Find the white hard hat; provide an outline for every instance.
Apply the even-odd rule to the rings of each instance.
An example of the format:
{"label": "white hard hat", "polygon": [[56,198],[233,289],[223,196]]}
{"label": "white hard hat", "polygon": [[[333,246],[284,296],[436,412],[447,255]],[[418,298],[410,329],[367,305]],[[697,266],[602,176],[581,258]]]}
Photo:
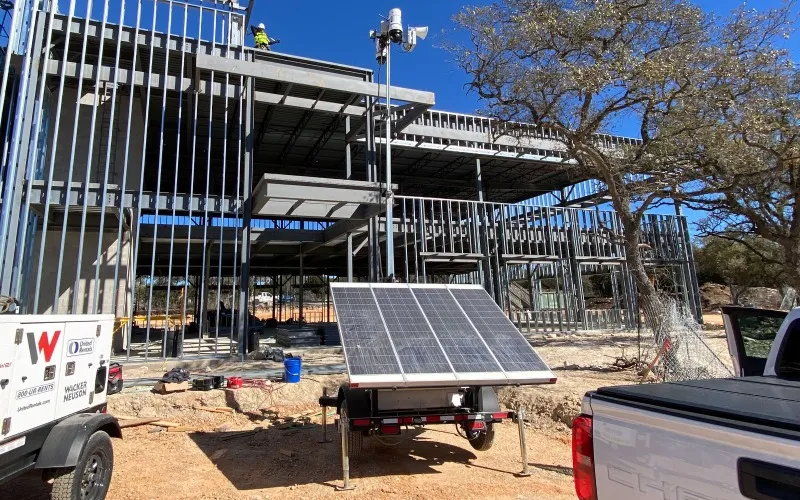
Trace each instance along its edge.
{"label": "white hard hat", "polygon": [[259,23],[257,27],[260,29],[264,30],[265,29],[265,25],[263,23]]}

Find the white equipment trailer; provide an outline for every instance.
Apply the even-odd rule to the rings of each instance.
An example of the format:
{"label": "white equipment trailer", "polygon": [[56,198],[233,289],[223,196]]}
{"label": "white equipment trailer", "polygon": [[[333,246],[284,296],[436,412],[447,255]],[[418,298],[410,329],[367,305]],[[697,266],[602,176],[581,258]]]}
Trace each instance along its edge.
{"label": "white equipment trailer", "polygon": [[110,437],[121,438],[121,430],[115,418],[106,413],[107,384],[114,320],[112,315],[13,315],[0,315],[0,483],[32,469],[42,470],[44,480],[53,479],[52,497],[58,499],[104,499],[109,486],[113,465],[113,452]]}

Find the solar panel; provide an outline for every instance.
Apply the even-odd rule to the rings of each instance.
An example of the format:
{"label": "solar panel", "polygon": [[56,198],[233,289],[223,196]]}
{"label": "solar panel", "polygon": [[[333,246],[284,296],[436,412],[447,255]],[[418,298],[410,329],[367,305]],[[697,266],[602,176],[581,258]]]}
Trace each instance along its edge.
{"label": "solar panel", "polygon": [[500,371],[500,366],[481,337],[471,325],[468,319],[460,309],[454,298],[448,290],[440,287],[412,287],[413,292],[456,372],[462,373],[483,372],[495,372]]}
{"label": "solar panel", "polygon": [[513,373],[548,370],[547,366],[535,352],[529,343],[498,306],[483,289],[451,287],[450,291],[476,329],[484,339],[491,350],[495,355],[504,371]]}
{"label": "solar panel", "polygon": [[373,285],[373,290],[385,325],[394,345],[404,374],[408,376],[415,374],[442,374],[444,379],[455,380],[452,369],[438,341],[410,289],[403,287]]}
{"label": "solar panel", "polygon": [[348,372],[351,376],[376,375],[392,376],[387,379],[403,382],[399,365],[391,341],[381,320],[381,316],[370,286],[356,286],[358,287],[337,288],[333,295]]}
{"label": "solar panel", "polygon": [[411,387],[524,384],[555,381],[552,374],[527,341],[479,285],[431,285],[332,283],[331,289],[351,384],[363,387]]}

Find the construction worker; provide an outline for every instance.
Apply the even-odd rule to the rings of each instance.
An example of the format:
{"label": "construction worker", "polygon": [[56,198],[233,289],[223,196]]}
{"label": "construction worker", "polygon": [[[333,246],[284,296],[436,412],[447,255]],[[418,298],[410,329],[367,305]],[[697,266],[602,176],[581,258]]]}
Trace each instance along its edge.
{"label": "construction worker", "polygon": [[269,50],[270,40],[265,31],[265,25],[261,22],[253,31],[255,42],[255,46],[256,48]]}

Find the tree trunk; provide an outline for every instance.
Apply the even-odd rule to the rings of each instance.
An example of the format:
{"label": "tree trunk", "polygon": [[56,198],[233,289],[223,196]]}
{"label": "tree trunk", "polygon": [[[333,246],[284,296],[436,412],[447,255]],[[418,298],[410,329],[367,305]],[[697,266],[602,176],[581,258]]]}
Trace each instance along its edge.
{"label": "tree trunk", "polygon": [[638,309],[644,313],[645,324],[655,330],[657,318],[653,317],[659,309],[657,308],[658,302],[657,292],[646,271],[639,246],[639,240],[641,229],[633,218],[621,216],[621,220],[624,230],[624,245],[628,267],[636,286]]}

